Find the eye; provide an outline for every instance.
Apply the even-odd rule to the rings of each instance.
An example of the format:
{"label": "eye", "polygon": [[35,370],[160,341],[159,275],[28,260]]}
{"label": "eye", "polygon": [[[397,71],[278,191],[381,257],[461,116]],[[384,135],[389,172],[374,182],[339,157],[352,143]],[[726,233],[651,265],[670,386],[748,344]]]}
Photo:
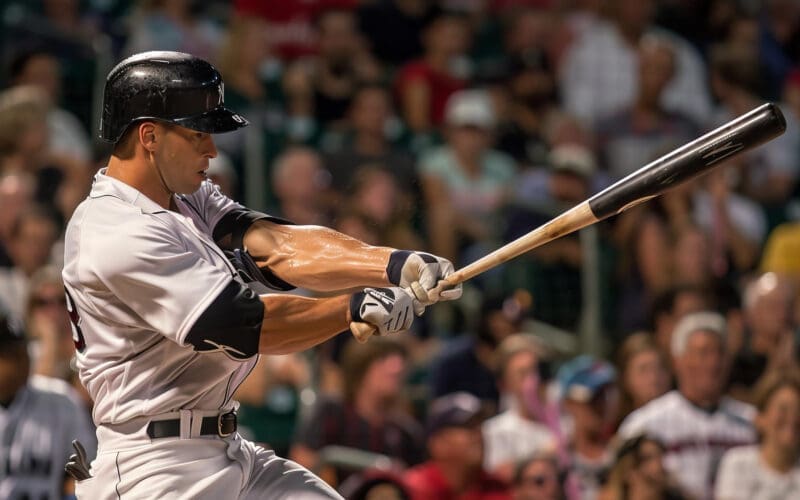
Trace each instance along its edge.
{"label": "eye", "polygon": [[205,134],[202,132],[195,132],[195,134],[194,134],[196,139],[201,140],[204,138]]}

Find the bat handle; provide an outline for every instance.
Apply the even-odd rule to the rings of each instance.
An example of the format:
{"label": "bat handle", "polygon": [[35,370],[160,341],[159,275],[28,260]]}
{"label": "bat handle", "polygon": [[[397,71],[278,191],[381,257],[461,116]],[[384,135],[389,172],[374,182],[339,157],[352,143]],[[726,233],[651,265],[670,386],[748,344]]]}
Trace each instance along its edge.
{"label": "bat handle", "polygon": [[374,326],[364,322],[351,322],[349,326],[351,332],[358,342],[363,343],[367,342],[368,339],[378,331]]}

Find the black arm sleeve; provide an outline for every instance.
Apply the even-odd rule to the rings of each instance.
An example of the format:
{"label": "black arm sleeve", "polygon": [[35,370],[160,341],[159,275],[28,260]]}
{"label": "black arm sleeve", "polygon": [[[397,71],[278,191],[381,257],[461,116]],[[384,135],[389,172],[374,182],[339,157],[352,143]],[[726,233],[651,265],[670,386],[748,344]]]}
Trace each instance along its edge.
{"label": "black arm sleeve", "polygon": [[259,341],[264,312],[264,306],[257,294],[249,288],[235,280],[230,282],[206,309],[194,324],[186,337],[186,342],[192,344],[197,352],[223,352],[230,357],[237,360],[244,360],[258,353]]}
{"label": "black arm sleeve", "polygon": [[250,226],[258,220],[267,220],[276,224],[293,225],[293,223],[287,220],[271,216],[245,208],[232,210],[224,215],[213,229],[213,239],[226,254],[233,265],[242,276],[243,272],[247,274],[242,278],[259,293],[265,293],[270,290],[287,291],[297,287],[283,280],[276,275],[268,267],[258,267],[249,255],[244,249],[243,238]]}

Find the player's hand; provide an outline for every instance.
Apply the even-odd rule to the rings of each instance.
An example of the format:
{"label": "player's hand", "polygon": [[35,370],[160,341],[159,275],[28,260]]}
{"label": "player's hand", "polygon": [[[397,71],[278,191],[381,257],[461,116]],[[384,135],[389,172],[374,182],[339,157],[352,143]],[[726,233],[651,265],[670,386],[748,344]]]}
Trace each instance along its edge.
{"label": "player's hand", "polygon": [[387,268],[387,275],[391,283],[411,291],[414,296],[422,305],[427,306],[440,301],[454,300],[460,298],[462,291],[461,283],[451,288],[442,280],[454,272],[454,265],[447,259],[423,252],[414,252],[403,250],[396,250],[391,254]]}
{"label": "player's hand", "polygon": [[362,291],[352,294],[350,301],[350,309],[352,321],[358,323],[367,323],[377,329],[376,334],[381,335],[407,330],[411,325],[415,316],[421,314],[425,308],[405,289],[398,287],[388,288],[366,288]]}

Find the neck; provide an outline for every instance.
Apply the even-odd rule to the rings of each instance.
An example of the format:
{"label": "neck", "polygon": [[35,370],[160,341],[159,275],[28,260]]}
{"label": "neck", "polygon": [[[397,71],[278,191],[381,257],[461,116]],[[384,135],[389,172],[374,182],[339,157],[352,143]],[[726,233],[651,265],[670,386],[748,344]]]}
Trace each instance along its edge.
{"label": "neck", "polygon": [[575,450],[582,455],[588,458],[597,458],[603,455],[606,449],[606,443],[599,432],[593,432],[583,429],[576,429],[573,441]]}
{"label": "neck", "polygon": [[136,189],[165,209],[170,209],[172,194],[168,191],[155,169],[143,167],[143,162],[146,161],[136,157],[130,160],[122,160],[115,156],[111,156],[106,173],[110,177],[112,177],[125,183]]}
{"label": "neck", "polygon": [[695,394],[682,388],[680,391],[684,398],[694,405],[705,410],[713,410],[719,405],[719,397],[715,395]]}
{"label": "neck", "polygon": [[449,57],[446,53],[442,52],[432,52],[425,56],[426,62],[433,68],[437,70],[442,73],[448,73],[448,65]]}
{"label": "neck", "polygon": [[770,469],[782,473],[787,473],[796,465],[800,455],[799,450],[790,449],[786,449],[777,445],[767,442],[762,445],[760,451],[761,457]]}
{"label": "neck", "polygon": [[355,135],[354,142],[354,147],[357,152],[366,155],[377,156],[383,154],[386,149],[386,143],[383,137],[377,134],[369,132],[360,132]]}
{"label": "neck", "polygon": [[453,148],[453,152],[458,162],[464,169],[468,173],[474,175],[480,172],[480,161],[481,155],[465,155],[454,149]]}

